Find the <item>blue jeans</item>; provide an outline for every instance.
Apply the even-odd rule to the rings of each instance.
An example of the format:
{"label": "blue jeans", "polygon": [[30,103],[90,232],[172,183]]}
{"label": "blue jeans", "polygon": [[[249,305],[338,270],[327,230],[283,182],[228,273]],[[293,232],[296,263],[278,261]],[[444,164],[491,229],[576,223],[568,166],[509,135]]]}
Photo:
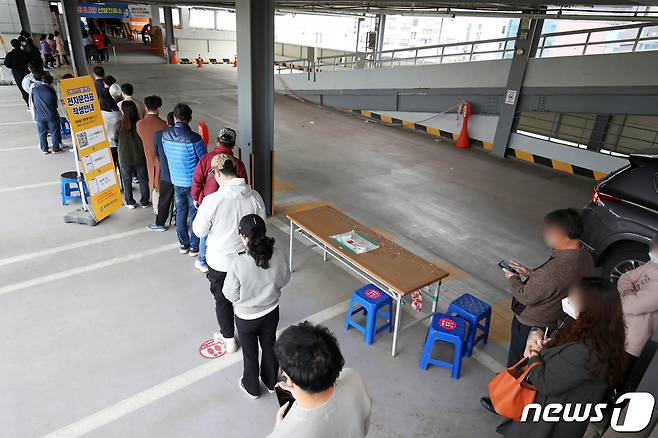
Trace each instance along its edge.
{"label": "blue jeans", "polygon": [[49,148],[47,138],[48,131],[51,134],[53,147],[53,151],[59,151],[61,148],[61,139],[60,122],[59,118],[46,121],[37,121],[36,123],[39,135],[40,147],[43,152],[47,152]]}
{"label": "blue jeans", "polygon": [[195,250],[199,250],[199,238],[194,233],[192,229],[192,223],[196,215],[197,210],[194,206],[190,187],[184,187],[174,186],[174,194],[176,209],[176,231],[181,246]]}
{"label": "blue jeans", "polygon": [[203,265],[207,265],[206,258],[206,237],[202,237],[204,238],[200,238],[198,261]]}

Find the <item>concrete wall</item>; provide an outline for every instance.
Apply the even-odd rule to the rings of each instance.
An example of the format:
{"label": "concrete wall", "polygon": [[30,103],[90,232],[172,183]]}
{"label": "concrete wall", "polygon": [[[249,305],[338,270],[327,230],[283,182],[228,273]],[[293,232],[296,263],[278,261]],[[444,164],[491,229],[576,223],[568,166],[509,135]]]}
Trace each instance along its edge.
{"label": "concrete wall", "polygon": [[[347,89],[432,88],[505,87],[511,60],[494,60],[477,62],[340,71],[331,71],[329,67],[317,74],[315,82],[306,80],[303,76],[280,76],[289,88],[295,90]],[[524,83],[524,87],[579,87],[606,86],[610,87],[629,86],[658,86],[658,76],[655,71],[658,64],[658,51],[621,54],[611,54],[571,57],[531,59],[529,64]]]}
{"label": "concrete wall", "polygon": [[[49,33],[53,32],[52,20],[50,15],[49,2],[42,0],[26,0],[26,5],[31,26],[32,33]],[[0,0],[0,32],[8,45],[10,39],[15,38],[21,30],[20,21],[17,10],[15,0]]]}
{"label": "concrete wall", "polygon": [[[297,90],[350,89],[424,88],[461,88],[472,87],[475,83],[479,87],[504,87],[511,60],[497,60],[495,61],[484,61],[473,63],[461,63],[370,69],[361,69],[346,71],[324,71],[317,73],[315,82],[306,80],[305,76],[295,75],[280,75],[279,77],[290,89]],[[282,88],[281,84],[276,84]]]}

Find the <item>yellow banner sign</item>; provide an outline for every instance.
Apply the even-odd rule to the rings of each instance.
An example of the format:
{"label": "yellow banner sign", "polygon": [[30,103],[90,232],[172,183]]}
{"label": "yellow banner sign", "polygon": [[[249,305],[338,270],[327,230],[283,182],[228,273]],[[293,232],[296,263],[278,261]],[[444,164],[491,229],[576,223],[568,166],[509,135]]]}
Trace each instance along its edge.
{"label": "yellow banner sign", "polygon": [[64,101],[71,128],[74,145],[78,152],[80,172],[83,174],[90,197],[91,210],[96,221],[101,221],[122,206],[122,201],[120,189],[100,107],[93,79],[89,75],[75,78],[61,80],[60,85],[62,97]]}

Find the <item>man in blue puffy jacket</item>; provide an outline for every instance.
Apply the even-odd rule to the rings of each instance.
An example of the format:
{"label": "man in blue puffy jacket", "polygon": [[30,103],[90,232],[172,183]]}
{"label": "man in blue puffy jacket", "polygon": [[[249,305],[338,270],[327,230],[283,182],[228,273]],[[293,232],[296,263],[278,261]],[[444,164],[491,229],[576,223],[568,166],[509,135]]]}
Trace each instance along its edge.
{"label": "man in blue puffy jacket", "polygon": [[197,211],[191,195],[192,180],[194,171],[199,159],[207,153],[206,146],[200,135],[192,131],[189,125],[192,118],[192,110],[187,104],[179,103],[173,108],[175,125],[163,131],[162,138],[162,145],[168,162],[171,180],[174,187],[174,196],[176,208],[176,230],[180,245],[180,252],[194,257],[198,255],[199,247],[199,238],[194,233],[191,226]]}

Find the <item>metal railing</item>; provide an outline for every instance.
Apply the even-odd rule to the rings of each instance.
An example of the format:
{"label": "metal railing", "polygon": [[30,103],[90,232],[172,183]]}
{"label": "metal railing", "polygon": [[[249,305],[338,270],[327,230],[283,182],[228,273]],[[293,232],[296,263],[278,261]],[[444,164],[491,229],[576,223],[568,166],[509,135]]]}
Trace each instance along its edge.
{"label": "metal railing", "polygon": [[[295,59],[278,62],[278,72],[316,72],[324,70],[340,70],[363,69],[412,65],[454,63],[511,58],[513,54],[515,37],[502,38],[395,49],[367,53],[347,52],[337,55],[318,57],[314,59]],[[637,23],[626,25],[579,30],[545,33],[540,36],[536,57],[549,57],[583,55],[603,53],[615,53],[658,50],[658,23]],[[609,38],[606,34],[635,30],[626,35]],[[561,42],[560,38],[568,41]]]}

